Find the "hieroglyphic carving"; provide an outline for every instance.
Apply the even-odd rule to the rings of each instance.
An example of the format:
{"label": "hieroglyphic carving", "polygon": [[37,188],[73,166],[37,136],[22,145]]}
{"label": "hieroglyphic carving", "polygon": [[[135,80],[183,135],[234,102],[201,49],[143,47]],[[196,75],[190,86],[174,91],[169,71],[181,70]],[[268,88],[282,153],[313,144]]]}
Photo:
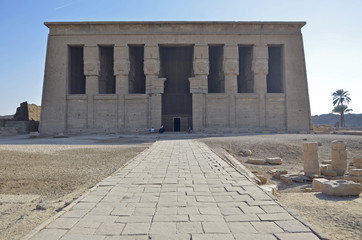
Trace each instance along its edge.
{"label": "hieroglyphic carving", "polygon": [[119,59],[114,62],[114,75],[128,75],[130,70],[130,61],[129,63],[128,59]]}

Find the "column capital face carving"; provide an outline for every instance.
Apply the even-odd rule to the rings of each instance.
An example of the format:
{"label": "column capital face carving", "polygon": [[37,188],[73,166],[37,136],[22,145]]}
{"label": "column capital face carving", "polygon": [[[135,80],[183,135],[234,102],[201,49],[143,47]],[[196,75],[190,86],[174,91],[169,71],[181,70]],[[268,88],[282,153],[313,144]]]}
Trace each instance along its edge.
{"label": "column capital face carving", "polygon": [[84,63],[84,75],[87,76],[97,76],[99,75],[100,67],[100,62],[95,59],[86,59]]}
{"label": "column capital face carving", "polygon": [[209,73],[209,63],[208,59],[194,59],[193,66],[194,70],[194,74],[197,75],[208,75]]}
{"label": "column capital face carving", "polygon": [[144,62],[144,71],[145,75],[158,75],[160,70],[160,61],[157,59],[145,59]]}
{"label": "column capital face carving", "polygon": [[254,59],[252,63],[252,70],[255,75],[267,75],[268,73],[268,59],[264,59],[260,58],[258,59]]}
{"label": "column capital face carving", "polygon": [[114,75],[128,75],[130,70],[130,61],[129,63],[128,59],[117,59],[114,63]]}
{"label": "column capital face carving", "polygon": [[224,61],[223,70],[225,75],[238,75],[239,73],[239,61],[236,59],[225,59]]}

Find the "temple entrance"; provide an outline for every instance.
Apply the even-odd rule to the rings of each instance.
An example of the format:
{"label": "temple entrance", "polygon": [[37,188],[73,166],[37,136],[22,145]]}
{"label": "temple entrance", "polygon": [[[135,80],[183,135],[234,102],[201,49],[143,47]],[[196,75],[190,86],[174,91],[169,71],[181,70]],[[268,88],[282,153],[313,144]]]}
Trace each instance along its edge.
{"label": "temple entrance", "polygon": [[192,96],[190,92],[190,86],[188,78],[192,76],[193,56],[193,47],[191,46],[174,47],[166,46],[161,46],[160,49],[161,71],[161,77],[166,78],[164,92],[162,96],[162,122],[167,132],[168,131],[186,131],[190,125],[192,127]]}

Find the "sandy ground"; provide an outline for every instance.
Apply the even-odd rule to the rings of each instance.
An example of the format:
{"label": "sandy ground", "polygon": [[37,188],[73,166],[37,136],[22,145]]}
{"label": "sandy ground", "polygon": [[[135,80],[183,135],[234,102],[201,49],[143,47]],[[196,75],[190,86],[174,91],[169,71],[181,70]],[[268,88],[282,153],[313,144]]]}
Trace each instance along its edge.
{"label": "sandy ground", "polygon": [[[151,136],[125,136],[121,137],[115,136],[83,136],[60,139],[47,138],[29,139],[23,136],[8,138],[0,138],[0,239],[18,239],[39,224],[55,214],[87,190],[112,173],[133,157],[146,148],[157,139],[157,135]],[[348,147],[348,159],[362,155],[362,136],[330,135],[317,135],[285,134],[283,135],[256,135],[223,137],[191,136],[198,137],[215,150],[226,149],[248,168],[268,177],[268,183],[278,184],[280,190],[278,196],[279,201],[300,215],[309,222],[317,229],[331,239],[362,239],[362,198],[350,197],[344,198],[330,197],[317,193],[304,193],[301,189],[311,186],[307,183],[287,185],[272,177],[267,173],[269,169],[285,169],[291,172],[299,172],[303,170],[301,158],[302,143],[308,141],[320,142],[319,152],[320,160],[330,159],[330,143],[334,140],[346,140]],[[246,163],[247,158],[237,155],[241,149],[251,149],[253,158],[278,157],[283,158],[283,164],[279,166],[257,166]],[[171,134],[163,134],[160,139],[167,139],[192,137],[186,134],[177,135]]]}
{"label": "sandy ground", "polygon": [[[301,157],[302,153],[302,143],[307,141],[318,142],[320,146],[318,152],[320,162],[331,158],[331,142],[334,140],[343,140],[347,142],[348,156],[348,161],[352,161],[353,157],[362,157],[362,136],[334,135],[318,135],[285,134],[281,135],[261,135],[232,137],[208,138],[201,140],[221,154],[220,147],[226,150],[230,153],[251,171],[256,171],[260,174],[268,178],[267,184],[277,184],[279,189],[277,197],[280,202],[305,219],[320,232],[332,240],[347,239],[362,239],[362,197],[333,197],[324,195],[320,193],[307,193],[303,191],[304,188],[311,187],[311,183],[295,183],[292,185],[288,185],[281,181],[272,177],[268,172],[271,169],[281,169],[296,173],[303,171],[303,165]],[[241,149],[250,149],[252,152],[251,158],[281,157],[284,164],[275,166],[269,165],[253,165],[246,162],[249,157],[243,157],[238,154]]]}
{"label": "sandy ground", "polygon": [[[12,139],[4,143],[4,139],[0,139],[0,239],[19,239],[35,227],[55,214],[87,190],[113,173],[129,160],[149,146],[154,139],[143,140],[138,138],[125,138],[121,139],[115,137],[99,138],[93,139],[44,139],[37,140]],[[19,142],[25,144],[5,144]],[[52,144],[43,144],[50,141]]]}

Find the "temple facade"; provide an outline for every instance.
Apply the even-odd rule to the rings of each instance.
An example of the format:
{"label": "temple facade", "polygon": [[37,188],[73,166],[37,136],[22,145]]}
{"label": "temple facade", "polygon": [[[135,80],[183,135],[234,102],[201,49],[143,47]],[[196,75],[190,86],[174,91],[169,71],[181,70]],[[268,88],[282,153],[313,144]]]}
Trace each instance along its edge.
{"label": "temple facade", "polygon": [[153,126],[156,130],[163,124],[167,131],[185,131],[190,127],[196,132],[258,132],[262,131],[291,132],[310,130],[311,125],[310,110],[304,53],[301,29],[306,22],[49,22],[45,24],[49,29],[43,90],[40,129],[40,135],[50,135],[60,133],[92,133],[109,132],[113,133],[146,132]]}

